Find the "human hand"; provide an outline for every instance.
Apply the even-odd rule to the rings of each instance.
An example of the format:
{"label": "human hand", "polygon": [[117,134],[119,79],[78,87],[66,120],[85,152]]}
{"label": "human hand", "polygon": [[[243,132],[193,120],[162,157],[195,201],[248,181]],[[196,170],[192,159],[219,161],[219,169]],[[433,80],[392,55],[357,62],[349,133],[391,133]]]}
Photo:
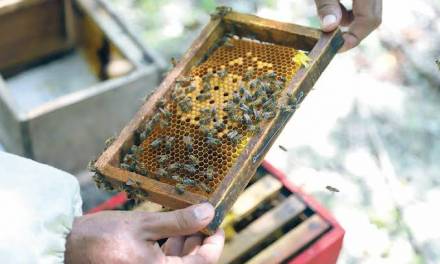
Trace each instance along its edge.
{"label": "human hand", "polygon": [[[224,236],[223,231],[219,230],[213,235],[206,238],[202,235],[197,233],[211,222],[214,216],[214,209],[210,204],[205,203],[179,210],[168,212],[153,213],[133,211],[128,212],[118,211],[110,211],[87,215],[77,218],[74,222],[72,230],[67,239],[65,258],[65,263],[198,263],[216,263],[221,255],[224,242]],[[167,238],[169,239],[160,247],[156,240]]]}
{"label": "human hand", "polygon": [[321,26],[323,31],[328,32],[335,29],[340,25],[349,27],[347,32],[343,33],[344,41],[344,45],[341,47],[340,52],[346,51],[356,46],[375,29],[381,24],[382,16],[382,0],[353,0],[352,10],[348,10],[337,0],[315,0],[317,8],[321,21]]}

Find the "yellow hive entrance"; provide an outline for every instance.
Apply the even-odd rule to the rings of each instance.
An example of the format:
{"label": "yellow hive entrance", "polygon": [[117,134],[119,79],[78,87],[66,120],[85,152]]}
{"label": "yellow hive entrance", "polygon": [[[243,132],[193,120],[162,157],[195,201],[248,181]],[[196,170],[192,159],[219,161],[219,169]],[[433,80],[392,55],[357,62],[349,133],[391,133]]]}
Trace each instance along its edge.
{"label": "yellow hive entrance", "polygon": [[[151,134],[140,144],[142,150],[138,158],[138,165],[146,170],[151,178],[161,168],[166,169],[172,163],[188,164],[192,163],[189,154],[194,156],[201,162],[195,167],[196,173],[189,173],[181,168],[167,175],[178,175],[183,178],[188,178],[206,184],[213,192],[223,179],[249,141],[251,134],[243,124],[229,120],[228,115],[223,109],[226,104],[232,100],[234,94],[238,94],[243,77],[249,69],[253,69],[252,79],[259,77],[271,70],[276,74],[277,78],[284,77],[288,82],[302,65],[293,59],[299,52],[292,48],[277,45],[261,43],[255,41],[232,38],[213,52],[206,61],[191,70],[189,76],[195,79],[191,82],[197,89],[185,95],[192,98],[192,110],[186,113],[181,111],[176,102],[172,101],[166,103],[165,107],[172,113],[169,126],[162,128],[156,124]],[[214,105],[217,111],[215,118],[206,127],[212,128],[214,122],[221,122],[225,123],[225,128],[218,130],[214,136],[222,142],[217,146],[209,146],[206,142],[206,137],[200,130],[201,110],[205,108],[211,109]],[[204,88],[202,79],[208,72],[213,74],[210,80],[211,90],[211,97],[203,102],[196,99]],[[156,150],[150,145],[155,139],[167,137],[175,138],[173,146],[168,148],[162,143]],[[232,130],[236,131],[244,137],[236,144],[232,143],[226,135]],[[208,192],[199,187],[187,186],[184,191],[193,192],[208,196]],[[193,142],[193,150],[189,153],[183,140],[184,135],[191,137]],[[175,185],[176,181],[168,177],[160,177],[160,181]],[[206,172],[210,165],[214,169],[213,178],[206,177]],[[161,165],[158,160],[161,155],[167,155],[168,160]],[[218,72],[226,69],[227,75],[222,78],[218,76]],[[264,120],[259,125],[264,126]]]}

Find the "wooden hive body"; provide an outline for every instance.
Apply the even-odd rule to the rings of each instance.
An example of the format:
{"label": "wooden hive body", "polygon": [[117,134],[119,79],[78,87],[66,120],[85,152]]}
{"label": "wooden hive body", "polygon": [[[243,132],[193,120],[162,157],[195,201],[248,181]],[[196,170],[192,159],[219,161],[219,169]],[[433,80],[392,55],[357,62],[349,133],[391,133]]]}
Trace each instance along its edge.
{"label": "wooden hive body", "polygon": [[[342,44],[342,39],[340,31],[324,34],[317,30],[260,18],[255,16],[229,12],[224,16],[212,19],[179,62],[124,129],[116,140],[102,154],[95,165],[99,174],[98,181],[133,194],[161,204],[169,208],[180,208],[207,201],[216,207],[216,216],[206,232],[210,233],[219,226],[226,213],[243,190],[262,161],[264,156],[294,111],[277,111],[274,118],[261,123],[261,131],[255,134],[249,133],[243,125],[225,117],[222,107],[237,94],[247,67],[253,67],[255,78],[271,71],[287,80],[287,84],[277,99],[281,102],[294,97],[298,104],[306,95]],[[171,162],[189,163],[189,155],[194,155],[200,162],[195,168],[195,172],[190,174],[181,169],[176,173],[209,187],[209,191],[199,186],[189,186],[182,194],[175,189],[176,179],[169,177],[158,177],[156,171],[163,166],[157,159],[160,155],[167,155]],[[216,131],[215,136],[221,143],[215,147],[207,147],[205,137],[200,131],[200,109],[215,106],[219,109],[216,118],[226,124],[225,129]],[[195,91],[185,95],[192,98],[193,106],[190,112],[182,111],[171,98],[177,79],[185,76],[194,77]],[[140,140],[140,135],[144,128],[158,112],[157,105],[161,99],[165,99],[164,107],[172,113],[170,120],[171,125],[157,128],[145,139]],[[212,96],[207,101],[195,99],[204,92],[202,79],[209,71],[217,75],[210,80]],[[307,51],[311,62],[307,67],[298,67],[292,60],[299,50]],[[174,138],[176,142],[173,148],[167,148],[163,145],[152,149],[151,142],[160,137],[165,141],[165,136]],[[136,163],[139,168],[126,170],[119,167],[126,161],[127,154],[136,157]],[[195,140],[197,150],[187,151],[182,141],[184,136],[191,136]],[[237,130],[243,137],[236,143],[228,142],[228,131]],[[209,166],[214,166],[215,176],[211,180],[203,174]],[[231,45],[224,44],[224,38],[228,33],[237,36],[229,40]],[[130,154],[133,144],[140,147],[140,153]],[[219,71],[227,69],[227,77],[221,77]],[[212,129],[212,123],[208,123],[208,128]]]}

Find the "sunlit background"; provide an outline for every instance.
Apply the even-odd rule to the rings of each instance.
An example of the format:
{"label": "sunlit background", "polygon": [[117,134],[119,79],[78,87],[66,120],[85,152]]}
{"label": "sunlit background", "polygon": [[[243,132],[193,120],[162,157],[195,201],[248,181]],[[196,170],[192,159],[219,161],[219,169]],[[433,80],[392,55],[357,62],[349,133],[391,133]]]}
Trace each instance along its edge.
{"label": "sunlit background", "polygon": [[[383,24],[357,48],[346,53],[337,55],[287,126],[267,157],[270,162],[288,174],[293,182],[315,197],[332,212],[346,230],[345,240],[339,263],[440,263],[440,73],[434,61],[440,54],[440,0],[406,0],[384,1]],[[108,0],[118,16],[122,18],[145,44],[168,61],[173,57],[179,59],[209,20],[209,14],[218,5],[228,5],[238,11],[252,13],[268,18],[315,27],[319,27],[313,0],[259,0],[237,1],[191,0]],[[93,193],[95,187],[84,183],[89,178],[79,177],[86,193]],[[325,186],[332,186],[339,189],[338,193],[329,192]],[[287,152],[282,150],[279,145],[286,148]],[[343,1],[349,6],[351,1]]]}
{"label": "sunlit background", "polygon": [[[440,2],[433,0],[401,1],[384,1],[383,23],[377,31],[372,34],[356,49],[337,56],[325,72],[286,128],[266,158],[288,174],[292,181],[313,195],[333,213],[347,231],[339,263],[438,263],[440,259],[440,153],[440,74],[434,62],[436,57],[440,55]],[[200,0],[159,1],[147,0],[111,0],[119,13],[149,46],[166,58],[179,57],[189,46],[209,18],[208,14],[219,4],[232,6],[235,10],[253,13],[265,17],[315,27],[319,26],[313,1],[282,0],[226,1]],[[330,193],[326,188],[327,184],[339,189],[340,193]],[[285,153],[277,145],[285,146],[289,150]]]}

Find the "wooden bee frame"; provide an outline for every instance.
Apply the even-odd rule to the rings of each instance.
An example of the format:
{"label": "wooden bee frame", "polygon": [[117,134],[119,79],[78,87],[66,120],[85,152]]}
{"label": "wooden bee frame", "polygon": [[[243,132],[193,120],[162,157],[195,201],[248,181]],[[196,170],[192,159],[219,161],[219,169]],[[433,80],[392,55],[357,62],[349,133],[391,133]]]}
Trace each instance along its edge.
{"label": "wooden bee frame", "polygon": [[[7,151],[39,161],[73,173],[86,169],[90,157],[99,153],[102,149],[104,140],[122,129],[127,119],[135,113],[143,97],[156,86],[159,81],[163,63],[156,55],[142,45],[107,5],[103,0],[27,0],[0,4],[0,46],[0,142]],[[9,92],[6,78],[29,68],[35,68],[48,61],[55,60],[75,49],[80,50],[93,74],[98,77],[99,82],[84,89],[69,93],[26,111],[20,108]],[[101,78],[100,71],[104,64],[97,54],[102,49],[104,40],[108,44],[108,56],[117,56],[130,64],[132,68],[129,72],[114,78]]]}
{"label": "wooden bee frame", "polygon": [[259,135],[253,137],[249,142],[220,184],[208,198],[195,193],[186,192],[181,195],[175,193],[173,186],[130,172],[120,169],[118,166],[123,156],[134,142],[136,129],[155,113],[155,103],[162,98],[168,98],[177,78],[188,73],[192,67],[204,60],[206,54],[211,52],[216,43],[228,32],[244,37],[250,36],[261,41],[292,47],[310,52],[308,56],[312,59],[309,67],[300,69],[287,86],[286,91],[296,96],[301,93],[305,96],[313,86],[316,81],[343,43],[343,39],[339,30],[329,33],[323,33],[318,30],[292,24],[278,22],[232,11],[221,17],[212,19],[179,62],[121,133],[114,143],[104,152],[95,164],[98,171],[114,184],[125,184],[129,179],[139,182],[139,187],[146,192],[148,200],[155,202],[170,208],[180,208],[203,202],[210,202],[216,209],[215,217],[205,232],[211,233],[218,228],[225,215],[234,203],[249,181],[262,161],[265,155],[293,113],[289,112],[282,112],[269,122]]}

